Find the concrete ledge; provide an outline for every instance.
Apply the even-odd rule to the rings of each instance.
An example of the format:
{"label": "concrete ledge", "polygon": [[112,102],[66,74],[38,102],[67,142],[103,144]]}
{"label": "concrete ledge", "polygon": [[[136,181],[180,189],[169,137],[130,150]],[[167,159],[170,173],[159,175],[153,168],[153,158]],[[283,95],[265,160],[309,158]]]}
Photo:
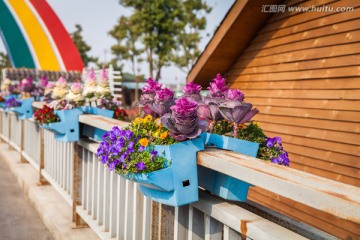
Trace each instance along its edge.
{"label": "concrete ledge", "polygon": [[38,173],[31,164],[25,163],[20,163],[20,154],[15,151],[8,150],[8,145],[4,143],[0,143],[0,158],[4,159],[7,163],[23,189],[30,202],[39,213],[42,220],[54,239],[65,240],[91,240],[99,239],[95,232],[88,228],[84,228],[72,229],[72,209],[51,185],[39,186],[37,185],[38,177]]}

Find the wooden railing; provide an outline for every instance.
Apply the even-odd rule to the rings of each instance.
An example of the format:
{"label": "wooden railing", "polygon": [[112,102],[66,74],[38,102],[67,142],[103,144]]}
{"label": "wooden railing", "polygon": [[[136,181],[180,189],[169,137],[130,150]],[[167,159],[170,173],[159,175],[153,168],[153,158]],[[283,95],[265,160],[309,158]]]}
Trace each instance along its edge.
{"label": "wooden railing", "polygon": [[[200,197],[198,202],[182,207],[171,207],[153,202],[140,194],[137,188],[137,184],[122,178],[113,172],[108,171],[97,159],[95,155],[98,143],[88,139],[83,139],[75,143],[60,143],[55,140],[52,133],[46,130],[40,130],[31,119],[19,121],[13,113],[6,113],[0,109],[0,137],[11,145],[13,149],[20,152],[23,159],[31,163],[39,172],[39,182],[47,181],[60,193],[73,209],[73,220],[77,225],[88,224],[102,239],[246,239],[296,239],[313,238],[313,236],[331,238],[331,236],[312,228],[302,231],[298,229],[296,233],[243,208],[241,205],[215,197],[206,192],[199,190]],[[247,182],[306,205],[329,213],[333,215],[360,224],[360,189],[358,188],[285,167],[279,166],[240,154],[222,150],[211,149],[198,153],[198,165],[213,169]],[[104,117],[84,114],[79,117],[80,123],[106,130],[110,130],[114,125],[125,127],[128,123]],[[34,106],[41,108],[41,104],[35,102]]]}

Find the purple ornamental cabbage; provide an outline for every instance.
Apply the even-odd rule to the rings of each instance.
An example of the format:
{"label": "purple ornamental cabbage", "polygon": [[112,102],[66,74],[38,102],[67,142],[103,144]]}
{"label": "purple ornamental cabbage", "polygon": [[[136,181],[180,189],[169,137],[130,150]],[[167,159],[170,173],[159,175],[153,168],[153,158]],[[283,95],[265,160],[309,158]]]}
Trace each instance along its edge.
{"label": "purple ornamental cabbage", "polygon": [[244,123],[248,121],[255,115],[259,112],[256,108],[252,109],[252,105],[253,104],[244,102],[237,100],[226,100],[228,101],[224,101],[219,104],[219,110],[221,114],[225,119],[234,123],[234,138],[236,138],[237,137],[238,125]]}
{"label": "purple ornamental cabbage", "polygon": [[237,89],[229,89],[226,93],[225,98],[230,100],[234,100],[243,101],[245,97],[244,93]]}
{"label": "purple ornamental cabbage", "polygon": [[197,106],[196,102],[188,100],[188,99],[184,97],[175,101],[175,104],[171,108],[172,113],[168,113],[161,117],[161,121],[164,127],[169,128],[169,135],[178,141],[184,141],[188,139],[193,139],[200,135],[204,131],[206,127],[206,122],[198,119],[196,110]]}
{"label": "purple ornamental cabbage", "polygon": [[226,79],[224,78],[219,74],[217,74],[216,79],[215,77],[211,83],[210,81],[210,87],[208,87],[210,94],[211,97],[219,97],[224,98],[227,91],[228,91],[229,87],[230,86],[226,84]]}
{"label": "purple ornamental cabbage", "polygon": [[32,78],[28,77],[30,78],[26,78],[19,82],[19,85],[21,92],[31,93],[34,90],[35,86],[33,82]]}
{"label": "purple ornamental cabbage", "polygon": [[200,92],[202,89],[203,88],[199,85],[194,83],[195,82],[191,82],[187,84],[186,85],[183,90],[184,95],[182,95],[190,100],[194,101],[198,103],[200,102],[202,98],[200,94]]}
{"label": "purple ornamental cabbage", "polygon": [[171,89],[167,88],[157,90],[154,99],[154,101],[148,105],[152,112],[156,113],[157,116],[162,116],[166,113],[170,113],[171,111],[170,107],[174,105],[174,93]]}
{"label": "purple ornamental cabbage", "polygon": [[154,103],[155,99],[156,92],[162,89],[162,85],[155,81],[151,78],[150,77],[147,81],[147,85],[145,85],[142,89],[143,94],[141,95],[139,103],[139,108],[140,106],[145,114],[149,114],[153,116],[156,116],[156,114],[150,106]]}

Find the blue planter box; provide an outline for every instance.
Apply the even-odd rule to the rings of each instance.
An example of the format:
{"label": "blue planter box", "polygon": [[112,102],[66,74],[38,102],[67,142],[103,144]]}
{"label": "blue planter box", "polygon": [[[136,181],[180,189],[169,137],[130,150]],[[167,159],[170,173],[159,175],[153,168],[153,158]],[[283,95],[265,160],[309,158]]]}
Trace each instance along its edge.
{"label": "blue planter box", "polygon": [[[102,137],[106,132],[107,131],[87,125],[84,125],[82,132],[82,134],[96,141],[102,141]],[[102,109],[94,107],[87,106],[83,106],[82,109],[84,113],[91,114],[100,115],[106,117],[113,118],[114,112],[115,111],[110,110]]]}
{"label": "blue planter box", "polygon": [[21,102],[21,106],[17,107],[13,107],[8,109],[9,111],[13,111],[13,112],[17,113],[19,119],[25,119],[32,118],[33,114],[33,112],[32,103],[34,102],[34,98],[28,98],[26,99],[22,99]]}
{"label": "blue planter box", "polygon": [[139,189],[142,194],[151,199],[160,203],[172,206],[181,206],[198,201],[198,183],[197,170],[196,153],[199,151],[204,150],[204,143],[202,138],[195,139],[182,142],[167,146],[156,145],[155,150],[161,155],[165,157],[169,160],[171,160],[171,164],[169,167],[156,171],[150,173],[122,175],[124,177],[139,183]]}
{"label": "blue planter box", "polygon": [[0,108],[5,108],[5,102],[0,102]]}
{"label": "blue planter box", "polygon": [[[199,185],[214,194],[228,200],[241,201],[246,201],[247,196],[249,187],[253,185],[237,179],[216,171],[200,166],[198,166]],[[230,150],[239,153],[254,157],[256,157],[258,151],[259,145],[258,143],[251,142],[230,137],[214,134],[208,133],[204,133],[200,136],[204,139],[206,146],[214,146],[218,148],[223,149]]]}
{"label": "blue planter box", "polygon": [[82,112],[80,108],[74,108],[76,109],[66,110],[57,110],[53,112],[60,118],[60,122],[56,122],[48,124],[42,124],[41,127],[55,133],[55,139],[62,142],[74,142],[79,140],[79,115],[83,113]]}

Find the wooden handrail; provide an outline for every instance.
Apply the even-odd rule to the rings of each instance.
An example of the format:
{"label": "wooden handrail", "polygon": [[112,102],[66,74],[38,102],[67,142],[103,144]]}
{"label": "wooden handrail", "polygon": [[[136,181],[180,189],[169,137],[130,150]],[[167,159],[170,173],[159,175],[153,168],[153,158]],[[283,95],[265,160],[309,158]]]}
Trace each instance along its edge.
{"label": "wooden handrail", "polygon": [[211,149],[198,153],[198,164],[244,181],[293,200],[306,205],[356,223],[360,223],[360,188],[331,180],[298,170],[280,166],[251,157],[229,151],[216,149]]}

